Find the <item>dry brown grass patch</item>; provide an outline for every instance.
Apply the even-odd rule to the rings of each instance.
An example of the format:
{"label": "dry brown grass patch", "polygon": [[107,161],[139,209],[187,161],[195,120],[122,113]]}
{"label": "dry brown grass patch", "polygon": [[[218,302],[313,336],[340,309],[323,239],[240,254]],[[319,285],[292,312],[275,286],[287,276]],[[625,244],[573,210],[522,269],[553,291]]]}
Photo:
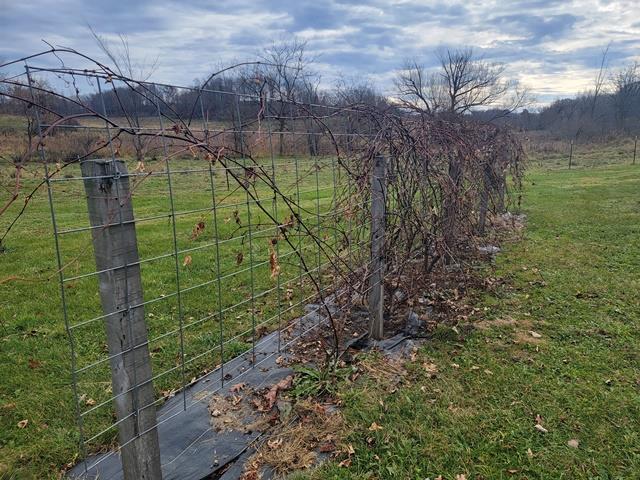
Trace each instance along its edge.
{"label": "dry brown grass patch", "polygon": [[322,404],[309,400],[301,400],[293,406],[293,421],[275,426],[268,438],[258,449],[255,455],[247,462],[242,479],[247,480],[259,479],[263,470],[268,466],[278,478],[294,471],[309,468],[318,462],[319,455],[330,455],[339,450],[338,445],[340,432],[343,427],[344,421],[341,413],[332,405]]}

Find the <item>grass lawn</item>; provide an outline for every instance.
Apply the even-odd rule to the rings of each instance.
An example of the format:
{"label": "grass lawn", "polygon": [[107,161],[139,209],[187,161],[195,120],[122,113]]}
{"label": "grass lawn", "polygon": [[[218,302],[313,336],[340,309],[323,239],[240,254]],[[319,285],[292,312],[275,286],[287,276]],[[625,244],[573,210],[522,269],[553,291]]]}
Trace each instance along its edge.
{"label": "grass lawn", "polygon": [[[313,478],[464,479],[640,479],[640,178],[640,167],[619,166],[559,171],[533,171],[527,176],[524,206],[529,218],[524,240],[507,245],[490,275],[503,277],[507,283],[492,293],[478,294],[483,326],[461,340],[453,331],[443,331],[421,349],[415,362],[409,362],[407,379],[393,392],[365,380],[342,390],[348,434],[346,441],[356,450],[347,469],[332,462],[306,475]],[[439,372],[433,379],[422,365],[435,363]],[[382,428],[369,428],[374,422]]]}

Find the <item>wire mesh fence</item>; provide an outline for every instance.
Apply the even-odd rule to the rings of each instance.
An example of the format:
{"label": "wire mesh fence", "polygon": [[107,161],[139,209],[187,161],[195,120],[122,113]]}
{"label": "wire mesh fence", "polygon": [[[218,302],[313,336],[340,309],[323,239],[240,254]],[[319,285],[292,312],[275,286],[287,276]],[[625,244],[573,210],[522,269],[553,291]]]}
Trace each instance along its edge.
{"label": "wire mesh fence", "polygon": [[[160,426],[205,401],[230,382],[292,348],[300,338],[318,334],[318,349],[334,359],[346,338],[358,334],[352,310],[362,306],[371,313],[370,337],[383,335],[382,315],[394,306],[393,292],[384,291],[384,284],[397,285],[418,264],[415,275],[429,275],[439,264],[448,267],[475,252],[475,243],[493,217],[506,211],[510,180],[516,189],[522,174],[523,151],[514,136],[495,127],[403,111],[392,104],[378,105],[323,97],[318,88],[301,81],[296,89],[287,89],[282,66],[254,64],[227,82],[223,73],[194,88],[132,80],[96,62],[89,68],[73,68],[59,58],[91,60],[74,51],[44,52],[61,61],[58,68],[35,65],[38,55],[27,61],[24,73],[2,79],[2,95],[27,106],[25,144],[13,160],[18,185],[27,161],[37,149],[44,176],[40,184],[46,189],[55,247],[55,267],[68,346],[80,458],[116,442],[128,477],[158,476],[160,465],[157,431]],[[242,355],[251,367],[231,376],[224,364]],[[214,376],[217,387],[195,395],[188,387]],[[87,473],[116,450],[83,463]],[[171,405],[157,417],[157,407]],[[267,337],[274,347],[264,348]]]}
{"label": "wire mesh fence", "polygon": [[[170,417],[156,421],[155,408],[172,395],[182,395],[182,411],[191,406],[186,387],[215,369],[225,385],[224,361],[247,352],[256,368],[265,358],[256,358],[256,346],[267,332],[278,331],[277,355],[297,339],[285,334],[292,320],[301,318],[308,304],[333,294],[342,277],[366,272],[369,259],[369,199],[336,149],[356,149],[365,132],[336,132],[352,113],[331,107],[233,91],[184,89],[195,96],[191,114],[186,120],[172,108],[167,91],[175,95],[182,87],[136,82],[96,72],[40,68],[28,65],[24,75],[33,99],[41,93],[41,86],[55,82],[84,93],[58,97],[57,110],[69,112],[65,121],[58,123],[45,108],[36,108],[34,125],[39,136],[53,139],[39,144],[53,226],[64,320],[68,337],[81,457],[114,440],[119,430],[119,446],[124,462],[157,455],[157,445],[138,443]],[[361,295],[367,283],[366,278],[360,282]]]}

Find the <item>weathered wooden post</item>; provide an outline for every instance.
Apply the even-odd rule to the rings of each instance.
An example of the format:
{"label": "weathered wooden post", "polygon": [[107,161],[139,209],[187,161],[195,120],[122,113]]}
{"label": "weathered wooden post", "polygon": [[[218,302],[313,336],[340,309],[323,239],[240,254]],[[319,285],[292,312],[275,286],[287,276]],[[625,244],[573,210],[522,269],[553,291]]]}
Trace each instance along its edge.
{"label": "weathered wooden post", "polygon": [[636,161],[637,147],[637,141],[638,139],[637,134],[634,139],[634,149],[632,165],[635,165]]}
{"label": "weathered wooden post", "polygon": [[384,255],[385,231],[386,161],[385,157],[381,155],[376,155],[373,164],[371,184],[371,266],[369,301],[369,310],[370,316],[369,335],[371,339],[378,340],[382,339],[384,330],[383,314],[384,310],[384,284],[385,262]]}
{"label": "weathered wooden post", "polygon": [[570,148],[569,165],[569,169],[571,169],[572,165],[573,146],[573,139],[570,143]]}
{"label": "weathered wooden post", "polygon": [[480,194],[479,210],[478,233],[479,235],[484,236],[489,203],[489,198],[492,191],[496,190],[494,183],[494,178],[492,166],[488,161],[483,166],[483,183],[482,190]]}
{"label": "weathered wooden post", "polygon": [[99,159],[80,162],[87,200],[98,277],[110,362],[114,403],[118,425],[124,480],[161,480],[160,455],[152,378],[151,362],[143,306],[143,295],[135,226],[128,174],[124,161]]}

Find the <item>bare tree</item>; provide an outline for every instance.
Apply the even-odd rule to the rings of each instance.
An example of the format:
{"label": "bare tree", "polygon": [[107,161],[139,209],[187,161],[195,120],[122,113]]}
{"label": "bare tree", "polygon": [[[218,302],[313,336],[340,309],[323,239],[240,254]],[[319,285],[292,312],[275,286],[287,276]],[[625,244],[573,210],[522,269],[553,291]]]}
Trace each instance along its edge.
{"label": "bare tree", "polygon": [[594,89],[593,93],[590,113],[591,119],[593,119],[595,112],[598,100],[602,92],[603,86],[605,85],[607,66],[607,56],[611,43],[603,50],[601,57],[600,66],[594,82]]}
{"label": "bare tree", "polygon": [[444,97],[443,82],[440,81],[440,76],[436,73],[431,73],[427,72],[423,65],[419,64],[416,60],[408,60],[398,74],[395,80],[395,85],[403,106],[415,110],[419,110],[431,115],[442,109],[442,100]]}
{"label": "bare tree", "polygon": [[139,168],[144,168],[144,161],[151,139],[140,135],[142,126],[141,118],[143,113],[142,97],[135,90],[141,88],[139,82],[147,81],[156,69],[157,61],[148,64],[134,61],[127,38],[123,35],[119,35],[119,44],[115,46],[110,45],[106,39],[95,32],[93,28],[88,26],[99,48],[109,59],[113,65],[114,70],[119,76],[137,82],[120,91],[114,86],[114,96],[126,96],[122,100],[131,107],[124,112],[131,127],[137,134],[132,137],[132,142]]}
{"label": "bare tree", "polygon": [[505,65],[499,63],[489,62],[475,56],[472,47],[467,48],[442,50],[437,53],[441,68],[440,76],[444,85],[446,104],[446,110],[451,113],[462,114],[467,112],[474,108],[493,105],[502,100],[515,85],[514,81],[504,80]]}
{"label": "bare tree", "polygon": [[307,46],[305,42],[294,39],[290,41],[275,43],[261,51],[260,57],[264,64],[258,66],[256,76],[266,82],[270,95],[274,100],[269,103],[270,113],[276,118],[279,135],[279,155],[284,155],[284,133],[287,127],[288,121],[293,116],[292,103],[306,99],[298,98],[306,90],[305,85],[313,85],[315,76],[309,69],[313,59],[306,54]]}
{"label": "bare tree", "polygon": [[396,77],[396,87],[403,105],[427,114],[446,113],[454,115],[465,114],[476,108],[499,107],[503,115],[510,113],[527,104],[529,99],[526,89],[521,89],[517,81],[505,79],[505,66],[500,63],[487,61],[476,55],[471,47],[466,48],[439,50],[436,54],[440,65],[436,71],[429,72],[415,60],[406,62]]}

